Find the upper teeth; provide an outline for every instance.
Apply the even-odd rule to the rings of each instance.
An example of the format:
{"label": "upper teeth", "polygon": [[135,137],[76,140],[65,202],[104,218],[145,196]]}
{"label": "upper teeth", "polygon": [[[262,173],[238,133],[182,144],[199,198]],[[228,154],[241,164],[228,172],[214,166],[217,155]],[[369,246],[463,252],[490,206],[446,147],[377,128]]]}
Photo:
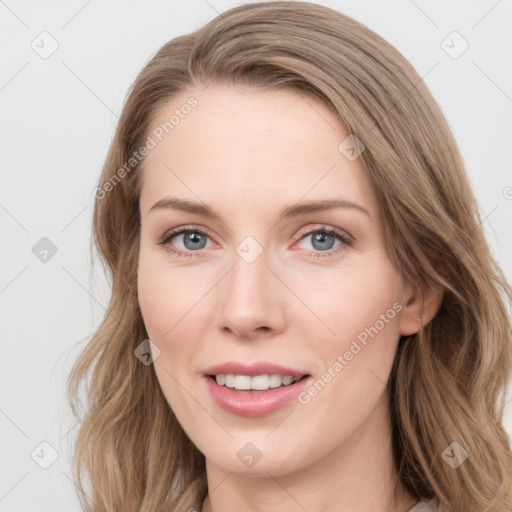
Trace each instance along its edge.
{"label": "upper teeth", "polygon": [[217,384],[240,390],[266,390],[270,388],[276,388],[282,385],[288,385],[300,379],[288,375],[284,376],[276,374],[252,376],[228,374],[220,374],[215,376]]}

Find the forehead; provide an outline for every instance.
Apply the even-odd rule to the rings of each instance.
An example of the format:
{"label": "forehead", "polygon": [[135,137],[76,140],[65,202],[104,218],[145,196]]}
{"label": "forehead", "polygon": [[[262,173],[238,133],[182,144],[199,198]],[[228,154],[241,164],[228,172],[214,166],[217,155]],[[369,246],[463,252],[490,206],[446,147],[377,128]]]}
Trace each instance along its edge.
{"label": "forehead", "polygon": [[230,204],[246,205],[247,208],[276,203],[277,210],[282,204],[295,202],[303,197],[311,200],[338,196],[364,203],[369,210],[374,206],[374,199],[360,158],[350,161],[338,147],[350,134],[334,113],[324,104],[314,98],[289,90],[276,90],[266,91],[229,86],[209,86],[202,92],[197,89],[180,93],[159,111],[152,124],[153,138],[156,144],[145,158],[140,203],[142,213],[147,212],[153,203],[167,193],[195,200],[218,203],[228,200]]}

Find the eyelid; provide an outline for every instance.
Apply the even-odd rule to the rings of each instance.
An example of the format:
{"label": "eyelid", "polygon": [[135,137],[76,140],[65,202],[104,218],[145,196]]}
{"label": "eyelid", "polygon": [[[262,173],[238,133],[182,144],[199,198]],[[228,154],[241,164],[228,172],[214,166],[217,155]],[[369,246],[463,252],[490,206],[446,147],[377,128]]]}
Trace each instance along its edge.
{"label": "eyelid", "polygon": [[353,242],[355,238],[347,231],[330,225],[319,223],[317,223],[318,227],[314,227],[312,228],[308,227],[301,230],[301,234],[298,236],[297,240],[301,240],[305,236],[311,234],[315,232],[326,232],[347,238],[348,239]]}
{"label": "eyelid", "polygon": [[[307,227],[300,230],[301,234],[297,237],[296,241],[300,240],[305,236],[313,232],[326,231],[331,231],[337,234],[346,236],[353,242],[354,238],[348,231],[337,228],[323,224],[317,223],[320,227],[312,228]],[[198,225],[191,224],[189,225],[185,225],[173,228],[165,232],[166,233],[157,240],[160,242],[166,240],[170,237],[175,234],[179,234],[183,231],[196,231],[205,235],[210,236],[208,233],[208,229]]]}
{"label": "eyelid", "polygon": [[317,259],[327,259],[325,260],[333,259],[339,256],[341,252],[342,252],[353,246],[355,240],[352,235],[345,231],[331,226],[322,225],[319,227],[308,228],[303,231],[296,242],[294,242],[294,246],[305,238],[315,233],[324,233],[336,238],[342,243],[337,248],[331,249],[325,251],[305,250],[305,253],[310,257]]}
{"label": "eyelid", "polygon": [[194,253],[201,254],[206,249],[201,249],[197,251],[184,251],[180,249],[171,249],[169,243],[170,239],[176,236],[185,234],[187,232],[193,232],[202,234],[206,236],[211,239],[213,238],[209,234],[207,229],[201,226],[197,225],[183,225],[166,231],[164,235],[157,239],[157,244],[165,247],[169,252],[176,253],[179,255],[188,254],[193,255]]}
{"label": "eyelid", "polygon": [[[317,227],[303,228],[300,234],[293,242],[293,246],[309,235],[316,233],[326,233],[339,239],[343,243],[337,248],[324,251],[319,251],[305,250],[306,254],[312,255],[314,257],[327,258],[337,256],[340,251],[352,246],[355,240],[353,236],[345,230],[331,226],[321,224]],[[203,255],[206,248],[200,249],[196,251],[186,251],[179,249],[171,249],[168,245],[169,240],[175,236],[182,235],[189,231],[198,233],[206,236],[211,239],[207,229],[201,226],[192,224],[190,225],[185,225],[170,229],[159,239],[157,243],[164,246],[169,252],[174,253],[178,256],[195,256],[199,257]]]}
{"label": "eyelid", "polygon": [[166,231],[164,235],[159,238],[159,243],[164,243],[170,238],[175,235],[182,234],[181,232],[192,231],[204,234],[211,238],[209,234],[207,229],[202,227],[202,226],[191,224],[189,225],[185,225],[170,229]]}

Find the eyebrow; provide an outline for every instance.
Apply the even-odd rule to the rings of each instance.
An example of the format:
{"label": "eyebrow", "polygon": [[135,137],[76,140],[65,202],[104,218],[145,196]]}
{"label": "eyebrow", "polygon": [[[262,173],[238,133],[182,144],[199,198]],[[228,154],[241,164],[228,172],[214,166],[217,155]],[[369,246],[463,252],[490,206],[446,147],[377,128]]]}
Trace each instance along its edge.
{"label": "eyebrow", "polygon": [[[303,215],[325,211],[338,208],[353,209],[362,213],[371,218],[370,213],[362,206],[356,203],[342,199],[324,199],[293,204],[282,209],[279,214],[279,220],[287,219]],[[214,219],[220,218],[211,208],[204,204],[179,199],[171,197],[164,197],[152,206],[148,212],[149,213],[156,210],[167,209],[174,209]]]}

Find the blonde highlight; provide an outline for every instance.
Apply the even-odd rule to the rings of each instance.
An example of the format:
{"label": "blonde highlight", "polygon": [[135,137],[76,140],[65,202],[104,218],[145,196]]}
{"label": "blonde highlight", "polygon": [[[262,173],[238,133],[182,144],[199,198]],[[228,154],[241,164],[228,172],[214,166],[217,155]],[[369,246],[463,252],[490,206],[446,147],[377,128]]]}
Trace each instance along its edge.
{"label": "blonde highlight", "polygon": [[[502,424],[506,390],[512,370],[512,334],[506,302],[512,300],[512,290],[488,248],[481,218],[455,139],[427,86],[408,61],[389,43],[360,23],[336,11],[307,2],[270,1],[248,4],[229,10],[194,33],[178,37],[163,46],[143,68],[129,92],[98,186],[102,189],[146,141],[157,112],[179,93],[218,84],[264,89],[289,89],[324,102],[367,149],[360,155],[383,214],[387,248],[393,262],[407,280],[419,287],[424,282],[444,289],[443,302],[434,319],[413,335],[401,338],[389,382],[394,459],[400,483],[419,499],[436,499],[440,510],[506,512],[512,510],[512,458],[510,440]],[[137,263],[140,233],[139,200],[145,160],[141,161],[102,197],[96,197],[93,224],[94,242],[112,278],[112,293],[107,313],[70,373],[68,391],[73,411],[79,417],[79,387],[86,386],[86,414],[80,425],[74,457],[74,472],[83,511],[199,511],[207,492],[204,458],[182,429],[164,397],[152,367],[142,365],[132,352],[147,335],[137,301]],[[455,472],[441,456],[444,450],[455,440],[471,455]]]}

